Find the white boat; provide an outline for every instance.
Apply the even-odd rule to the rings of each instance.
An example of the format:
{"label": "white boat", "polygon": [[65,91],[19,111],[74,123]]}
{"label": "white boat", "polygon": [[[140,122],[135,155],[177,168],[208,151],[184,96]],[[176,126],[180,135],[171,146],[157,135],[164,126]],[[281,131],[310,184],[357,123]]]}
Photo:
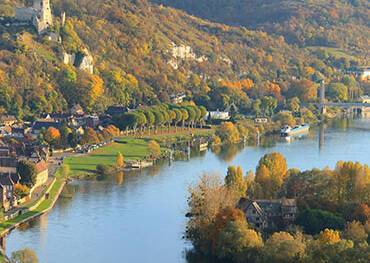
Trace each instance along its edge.
{"label": "white boat", "polygon": [[282,137],[286,137],[295,135],[303,133],[307,133],[309,131],[310,125],[308,124],[302,124],[304,125],[299,125],[292,127],[288,126],[290,125],[286,125],[280,130],[280,134]]}

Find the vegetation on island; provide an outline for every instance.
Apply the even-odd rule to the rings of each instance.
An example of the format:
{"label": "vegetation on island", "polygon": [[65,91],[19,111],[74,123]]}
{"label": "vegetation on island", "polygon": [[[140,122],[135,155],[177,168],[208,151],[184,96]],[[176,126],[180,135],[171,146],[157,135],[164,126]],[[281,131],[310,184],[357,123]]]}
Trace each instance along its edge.
{"label": "vegetation on island", "polygon": [[[245,176],[240,167],[229,167],[224,181],[216,174],[206,174],[201,177],[198,184],[190,187],[188,200],[189,210],[187,214],[188,220],[186,230],[186,238],[192,242],[194,249],[187,254],[190,263],[202,257],[206,257],[214,262],[303,262],[367,262],[369,254],[370,215],[369,211],[370,191],[370,170],[368,166],[359,163],[339,161],[333,170],[326,168],[322,170],[316,169],[301,172],[297,169],[288,169],[285,158],[280,153],[271,153],[262,157],[259,162],[255,174],[250,170]],[[243,212],[237,206],[240,198],[259,199],[290,198],[296,198],[298,207],[298,216],[294,224],[287,227],[279,227],[270,232],[260,232],[250,225]]]}

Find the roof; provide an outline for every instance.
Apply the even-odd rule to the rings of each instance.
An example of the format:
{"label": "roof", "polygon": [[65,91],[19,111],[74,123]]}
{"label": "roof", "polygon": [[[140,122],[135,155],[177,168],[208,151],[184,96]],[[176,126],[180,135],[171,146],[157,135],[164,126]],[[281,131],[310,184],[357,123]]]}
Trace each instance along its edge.
{"label": "roof", "polygon": [[12,115],[4,115],[0,117],[0,121],[17,121],[16,117]]}
{"label": "roof", "polygon": [[35,164],[35,166],[37,173],[40,173],[48,169],[48,167],[47,163],[43,160],[40,161]]}
{"label": "roof", "polygon": [[282,206],[291,206],[295,207],[296,205],[296,200],[294,199],[289,199],[285,198],[279,199],[266,200],[268,199],[252,200],[244,198],[240,198],[238,205],[238,208],[244,211],[245,211],[251,206],[253,206],[257,212],[261,215],[264,215],[267,211],[275,213],[279,212]]}
{"label": "roof", "polygon": [[20,176],[16,173],[0,173],[0,186],[13,185],[19,182],[20,178]]}
{"label": "roof", "polygon": [[52,127],[56,128],[60,128],[61,127],[61,123],[53,120],[38,120],[40,121],[35,121],[32,127],[32,129],[36,130],[40,130],[44,128],[46,129]]}

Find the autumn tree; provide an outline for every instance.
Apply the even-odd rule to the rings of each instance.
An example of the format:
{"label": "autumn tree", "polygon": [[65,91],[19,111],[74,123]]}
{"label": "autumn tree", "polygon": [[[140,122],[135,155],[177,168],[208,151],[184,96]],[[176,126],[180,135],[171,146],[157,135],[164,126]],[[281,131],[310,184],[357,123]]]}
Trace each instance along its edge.
{"label": "autumn tree", "polygon": [[87,128],[86,128],[83,135],[81,139],[81,143],[84,144],[94,144],[99,142],[99,138],[97,132],[93,129],[89,127]]}
{"label": "autumn tree", "polygon": [[150,140],[152,141],[149,141],[148,146],[149,151],[151,156],[155,158],[159,157],[161,153],[161,149],[159,144],[154,140]]}
{"label": "autumn tree", "polygon": [[48,144],[53,145],[57,144],[61,137],[61,133],[60,132],[57,128],[51,127],[50,127],[43,133],[44,139]]}
{"label": "autumn tree", "polygon": [[116,156],[116,166],[119,168],[123,168],[125,165],[125,163],[123,155],[122,156],[121,152],[118,152]]}
{"label": "autumn tree", "polygon": [[231,122],[226,122],[222,123],[216,132],[216,135],[220,137],[223,143],[236,143],[240,141],[240,135],[238,130],[236,126]]}
{"label": "autumn tree", "polygon": [[240,166],[237,167],[233,166],[229,166],[228,169],[227,174],[225,178],[225,184],[227,187],[234,188],[240,195],[241,196],[245,196],[246,192],[247,186],[246,182],[243,176],[243,172]]}
{"label": "autumn tree", "polygon": [[241,220],[229,220],[219,234],[216,251],[216,255],[221,259],[231,259],[236,262],[243,262],[247,260],[253,260],[257,256],[256,250],[263,246],[263,241],[261,235],[253,229],[249,229],[246,221],[244,218]]}
{"label": "autumn tree", "polygon": [[263,254],[267,262],[284,263],[295,263],[300,259],[304,257],[306,247],[304,243],[298,238],[296,238],[290,234],[286,232],[275,232],[271,237],[267,239],[263,250]]}
{"label": "autumn tree", "polygon": [[363,242],[367,240],[368,235],[366,231],[364,226],[359,222],[358,221],[348,222],[347,224],[344,231],[343,235],[344,237],[353,241],[357,243]]}
{"label": "autumn tree", "polygon": [[337,243],[341,241],[340,234],[340,232],[336,230],[328,229],[326,227],[326,229],[320,232],[318,239],[321,243],[326,244],[332,244],[330,245]]}
{"label": "autumn tree", "polygon": [[300,80],[292,82],[287,94],[289,98],[298,97],[301,101],[308,102],[316,100],[317,96],[317,89],[316,85],[312,81],[305,79],[301,80]]}
{"label": "autumn tree", "polygon": [[[210,251],[214,251],[218,238],[218,234],[225,225],[224,215],[228,214],[227,218],[237,218],[245,220],[243,214],[240,210],[233,210],[239,198],[238,194],[224,186],[219,176],[215,175],[204,174],[200,179],[198,184],[189,187],[189,193],[190,195],[188,201],[189,210],[187,214],[188,220],[186,228],[186,238],[191,241],[196,248],[205,253]],[[218,215],[217,226],[213,227]],[[229,208],[231,209],[224,210],[224,209]]]}
{"label": "autumn tree", "polygon": [[257,167],[256,172],[255,182],[261,185],[265,192],[266,198],[273,198],[282,185],[287,175],[287,164],[285,158],[279,153],[271,153],[263,156],[260,160]]}

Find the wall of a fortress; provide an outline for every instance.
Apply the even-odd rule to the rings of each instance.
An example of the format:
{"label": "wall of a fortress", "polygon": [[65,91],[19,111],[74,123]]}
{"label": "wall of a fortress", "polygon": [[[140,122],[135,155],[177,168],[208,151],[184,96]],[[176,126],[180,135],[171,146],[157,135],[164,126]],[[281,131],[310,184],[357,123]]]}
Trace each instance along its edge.
{"label": "wall of a fortress", "polygon": [[27,8],[23,7],[21,8],[16,8],[16,13],[15,18],[19,21],[24,21],[31,22],[33,18],[36,14],[36,10],[35,10],[31,8]]}

